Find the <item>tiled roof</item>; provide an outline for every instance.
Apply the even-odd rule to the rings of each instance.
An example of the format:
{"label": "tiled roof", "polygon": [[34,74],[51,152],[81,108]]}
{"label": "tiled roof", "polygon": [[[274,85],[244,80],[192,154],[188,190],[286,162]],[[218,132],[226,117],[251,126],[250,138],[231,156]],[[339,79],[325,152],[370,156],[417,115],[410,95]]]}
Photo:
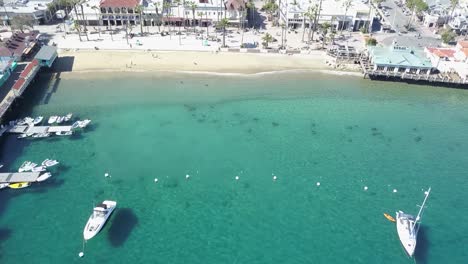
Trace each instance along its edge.
{"label": "tiled roof", "polygon": [[427,50],[431,53],[439,57],[450,58],[454,57],[455,52],[457,52],[453,49],[447,48],[432,48],[428,47]]}
{"label": "tiled roof", "polygon": [[19,90],[23,84],[24,84],[25,80],[24,78],[19,78],[21,79],[18,79],[15,83],[12,88],[13,89]]}
{"label": "tiled roof", "polygon": [[468,41],[459,41],[458,44],[463,48],[468,48]]}
{"label": "tiled roof", "polygon": [[118,7],[136,7],[139,3],[141,1],[137,0],[101,0],[100,5],[100,7],[113,7],[111,8]]}

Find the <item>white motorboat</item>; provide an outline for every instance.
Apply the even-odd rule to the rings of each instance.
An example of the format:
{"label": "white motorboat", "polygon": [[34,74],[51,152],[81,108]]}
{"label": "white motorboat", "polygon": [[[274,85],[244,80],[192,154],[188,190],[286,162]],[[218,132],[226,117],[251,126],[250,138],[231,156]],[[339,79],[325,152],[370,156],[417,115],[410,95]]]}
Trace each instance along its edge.
{"label": "white motorboat", "polygon": [[36,125],[42,122],[43,118],[43,116],[39,116],[35,118],[32,122],[35,126]]}
{"label": "white motorboat", "polygon": [[49,124],[53,124],[57,121],[58,117],[59,116],[51,116],[50,118],[49,116],[48,123]]}
{"label": "white motorboat", "polygon": [[45,166],[39,166],[32,168],[31,171],[34,172],[41,172],[45,171],[47,167]]}
{"label": "white motorboat", "polygon": [[9,186],[9,183],[0,183],[0,189],[1,189],[5,188]]}
{"label": "white motorboat", "polygon": [[24,134],[20,134],[17,138],[20,139],[28,137],[28,134],[22,133]]}
{"label": "white motorboat", "polygon": [[45,173],[40,175],[36,180],[38,182],[42,182],[50,178],[53,175],[49,172],[47,172]]}
{"label": "white motorboat", "polygon": [[18,170],[18,172],[24,172],[31,171],[33,168],[37,166],[37,164],[29,161],[25,161],[20,167]]}
{"label": "white motorboat", "polygon": [[67,122],[71,120],[73,115],[72,113],[69,113],[64,117],[64,121]]}
{"label": "white motorboat", "polygon": [[43,166],[50,167],[54,166],[60,163],[56,160],[53,160],[47,159],[43,161],[41,165]]}
{"label": "white motorboat", "polygon": [[49,137],[50,135],[50,133],[36,133],[38,134],[33,134],[32,137],[35,138],[42,138]]}
{"label": "white motorboat", "polygon": [[400,240],[407,254],[411,257],[413,256],[416,248],[417,240],[417,236],[421,220],[423,210],[426,202],[431,190],[431,187],[425,193],[425,197],[423,203],[420,207],[420,209],[416,217],[412,215],[406,214],[402,211],[396,212],[396,222],[397,232]]}
{"label": "white motorboat", "polygon": [[60,124],[64,121],[65,117],[63,116],[59,116],[57,119],[56,123],[59,124]]}
{"label": "white motorboat", "polygon": [[91,121],[90,119],[86,119],[82,121],[81,122],[80,127],[84,128],[85,126],[86,128],[87,124],[88,126]]}
{"label": "white motorboat", "polygon": [[34,119],[30,117],[26,117],[23,119],[18,120],[16,124],[19,125],[28,125],[32,123],[33,123]]}
{"label": "white motorboat", "polygon": [[55,133],[56,135],[61,136],[69,136],[73,134],[73,132],[71,131],[62,132],[64,131],[59,131]]}
{"label": "white motorboat", "polygon": [[111,201],[105,200],[100,204],[94,207],[93,213],[88,220],[83,232],[84,240],[88,240],[92,238],[101,230],[108,219],[110,215],[111,215],[115,208],[117,203],[115,201]]}

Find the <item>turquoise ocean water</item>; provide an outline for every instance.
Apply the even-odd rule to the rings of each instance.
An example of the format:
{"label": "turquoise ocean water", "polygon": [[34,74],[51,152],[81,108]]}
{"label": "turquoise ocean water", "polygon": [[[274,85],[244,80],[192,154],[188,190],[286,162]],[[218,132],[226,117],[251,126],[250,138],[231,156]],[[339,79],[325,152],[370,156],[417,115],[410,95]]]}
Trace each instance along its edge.
{"label": "turquoise ocean water", "polygon": [[[43,140],[17,140],[13,135],[1,138],[1,160],[5,165],[2,171],[15,171],[25,159],[40,163],[45,158],[59,159],[62,165],[52,170],[54,177],[48,181],[22,190],[5,189],[0,191],[0,263],[415,263],[405,255],[398,239],[395,226],[383,217],[384,212],[393,214],[397,209],[416,214],[427,187],[433,186],[419,235],[416,263],[468,263],[468,253],[465,249],[468,239],[468,193],[468,91],[393,83],[373,82],[359,78],[303,73],[291,73],[244,76],[133,74],[82,74],[63,75],[58,85],[51,91],[45,74],[31,89],[21,104],[34,103],[33,107],[24,109],[20,115],[47,115],[73,113],[81,118],[89,118],[94,121],[87,131],[71,138],[51,138]],[[118,208],[99,235],[86,243],[84,259],[77,257],[82,248],[82,231],[94,205],[105,199],[117,200]]]}

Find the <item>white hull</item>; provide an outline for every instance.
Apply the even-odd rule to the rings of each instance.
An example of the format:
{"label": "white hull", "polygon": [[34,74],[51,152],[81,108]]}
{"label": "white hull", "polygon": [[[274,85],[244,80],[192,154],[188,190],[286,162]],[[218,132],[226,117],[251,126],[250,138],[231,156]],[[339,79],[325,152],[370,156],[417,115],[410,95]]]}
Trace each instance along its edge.
{"label": "white hull", "polygon": [[117,203],[114,201],[107,201],[107,200],[102,202],[102,204],[95,207],[93,213],[88,220],[83,232],[83,236],[86,241],[94,237],[103,227],[115,208]]}
{"label": "white hull", "polygon": [[411,257],[413,256],[415,251],[417,239],[417,234],[414,227],[415,218],[411,215],[405,214],[401,211],[396,213],[396,222],[397,232],[401,243],[407,254]]}
{"label": "white hull", "polygon": [[31,171],[35,166],[36,168],[37,164],[27,161],[25,162],[24,162],[18,170],[18,172],[24,172]]}
{"label": "white hull", "polygon": [[53,175],[49,172],[48,172],[46,173],[45,173],[39,176],[36,180],[38,182],[42,182],[50,178]]}
{"label": "white hull", "polygon": [[56,165],[60,163],[56,160],[53,160],[47,159],[43,161],[41,165],[47,167],[51,167]]}
{"label": "white hull", "polygon": [[9,183],[0,183],[0,189],[2,189],[8,187]]}
{"label": "white hull", "polygon": [[46,170],[46,166],[40,166],[36,167],[32,168],[32,170],[30,171],[35,172],[42,172]]}

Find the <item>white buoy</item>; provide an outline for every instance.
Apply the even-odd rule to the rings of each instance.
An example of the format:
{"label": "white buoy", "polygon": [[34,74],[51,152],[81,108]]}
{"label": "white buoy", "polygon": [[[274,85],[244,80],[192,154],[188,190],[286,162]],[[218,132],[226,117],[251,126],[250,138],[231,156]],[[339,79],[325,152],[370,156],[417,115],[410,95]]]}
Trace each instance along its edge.
{"label": "white buoy", "polygon": [[428,195],[428,191],[425,191],[424,194],[427,195]]}
{"label": "white buoy", "polygon": [[365,185],[364,190],[367,191],[368,189],[367,185],[366,187]]}
{"label": "white buoy", "polygon": [[158,178],[156,178],[155,177],[154,182],[158,182]]}
{"label": "white buoy", "polygon": [[79,252],[78,256],[80,257],[80,258],[84,256],[84,253],[83,252]]}
{"label": "white buoy", "polygon": [[109,177],[109,173],[105,173],[104,175],[105,177]]}
{"label": "white buoy", "polygon": [[277,176],[275,176],[277,175],[273,176],[273,180],[276,181],[277,180]]}
{"label": "white buoy", "polygon": [[393,193],[397,193],[397,189],[393,189]]}
{"label": "white buoy", "polygon": [[317,182],[316,185],[319,186],[320,186],[320,182]]}
{"label": "white buoy", "polygon": [[239,180],[239,176],[235,176],[235,180]]}
{"label": "white buoy", "polygon": [[186,174],[186,179],[189,179],[190,177],[190,175],[188,174]]}

